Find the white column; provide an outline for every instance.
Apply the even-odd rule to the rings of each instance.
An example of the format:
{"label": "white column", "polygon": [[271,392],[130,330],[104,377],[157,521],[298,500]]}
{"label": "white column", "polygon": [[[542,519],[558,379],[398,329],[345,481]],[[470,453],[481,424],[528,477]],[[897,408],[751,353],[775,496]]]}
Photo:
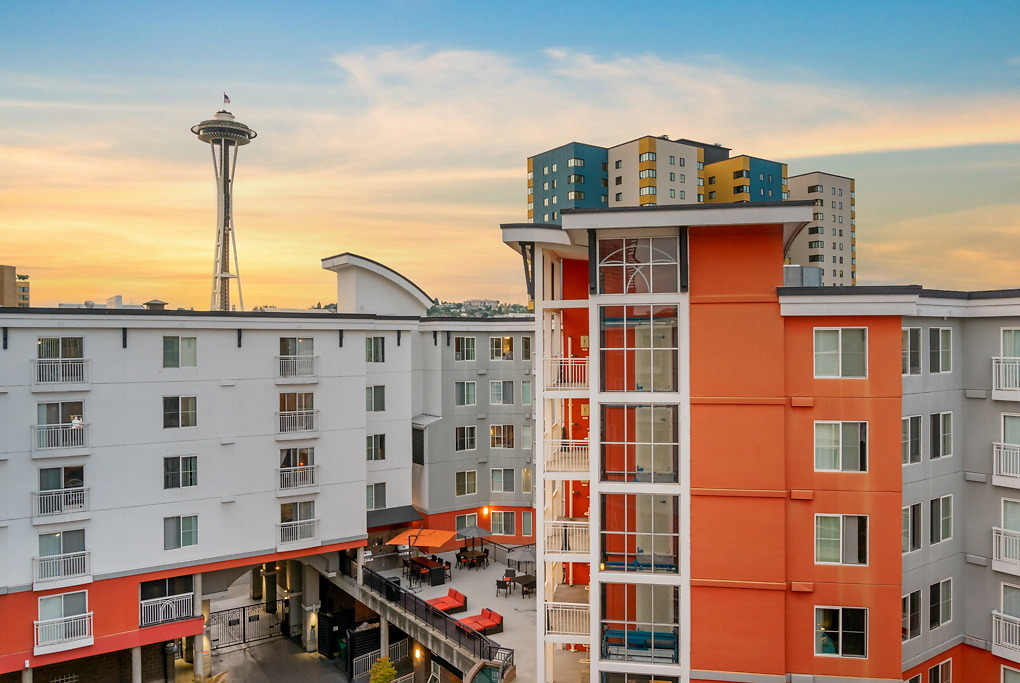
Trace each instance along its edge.
{"label": "white column", "polygon": [[317,648],[318,629],[317,612],[320,604],[319,587],[319,575],[315,568],[308,564],[302,564],[303,570],[301,605],[304,618],[303,625],[302,639],[306,652],[315,652]]}
{"label": "white column", "polygon": [[131,664],[132,668],[131,672],[132,678],[132,683],[142,683],[142,671],[141,646],[131,647]]}
{"label": "white column", "polygon": [[33,683],[33,670],[27,667],[22,670],[21,675],[21,679],[22,683]]}
{"label": "white column", "polygon": [[364,546],[357,548],[357,574],[356,578],[359,585],[363,585],[363,576],[364,555],[365,547]]}
{"label": "white column", "polygon": [[380,642],[381,656],[388,656],[389,644],[389,638],[388,633],[389,623],[386,618],[380,615]]}
{"label": "white column", "polygon": [[205,680],[203,649],[204,643],[204,635],[200,634],[192,637],[193,641],[193,681],[200,682]]}

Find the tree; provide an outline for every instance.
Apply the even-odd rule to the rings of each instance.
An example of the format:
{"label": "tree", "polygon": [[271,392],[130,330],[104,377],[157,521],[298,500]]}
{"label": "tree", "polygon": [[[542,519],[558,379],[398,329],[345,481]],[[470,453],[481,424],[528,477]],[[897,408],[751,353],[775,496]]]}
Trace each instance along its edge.
{"label": "tree", "polygon": [[387,656],[383,656],[373,665],[370,671],[370,676],[369,683],[390,683],[395,680],[397,673],[395,668]]}

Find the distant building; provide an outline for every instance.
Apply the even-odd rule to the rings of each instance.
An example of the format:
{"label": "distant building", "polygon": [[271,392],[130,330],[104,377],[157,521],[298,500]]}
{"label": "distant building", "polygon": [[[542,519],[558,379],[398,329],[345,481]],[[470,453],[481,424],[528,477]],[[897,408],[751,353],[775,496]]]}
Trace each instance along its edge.
{"label": "distant building", "polygon": [[19,307],[26,308],[30,306],[30,289],[29,276],[16,273],[16,266],[0,265],[0,307]]}

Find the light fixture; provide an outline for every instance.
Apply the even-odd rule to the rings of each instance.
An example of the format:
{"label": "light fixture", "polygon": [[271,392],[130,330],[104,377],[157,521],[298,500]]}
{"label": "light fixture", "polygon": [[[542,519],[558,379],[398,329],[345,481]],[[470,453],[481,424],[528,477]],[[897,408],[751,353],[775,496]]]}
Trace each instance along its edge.
{"label": "light fixture", "polygon": [[489,507],[483,507],[482,511],[483,515],[488,515],[489,513]]}
{"label": "light fixture", "polygon": [[421,659],[422,653],[420,648],[416,647],[414,652],[415,658],[416,659]]}

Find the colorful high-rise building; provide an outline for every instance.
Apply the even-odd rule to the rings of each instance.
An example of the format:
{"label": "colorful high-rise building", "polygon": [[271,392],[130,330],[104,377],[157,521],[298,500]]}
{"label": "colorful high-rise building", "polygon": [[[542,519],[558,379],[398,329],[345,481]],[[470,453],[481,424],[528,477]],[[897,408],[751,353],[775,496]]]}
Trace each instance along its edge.
{"label": "colorful high-rise building", "polygon": [[783,287],[783,258],[799,234],[815,223],[813,200],[572,210],[563,214],[562,224],[504,224],[503,240],[525,256],[528,285],[535,298],[536,426],[542,445],[537,467],[539,626],[536,643],[543,681],[588,679],[604,683],[789,681],[974,682],[1020,680],[1020,421],[1020,291],[954,292],[906,287]]}

